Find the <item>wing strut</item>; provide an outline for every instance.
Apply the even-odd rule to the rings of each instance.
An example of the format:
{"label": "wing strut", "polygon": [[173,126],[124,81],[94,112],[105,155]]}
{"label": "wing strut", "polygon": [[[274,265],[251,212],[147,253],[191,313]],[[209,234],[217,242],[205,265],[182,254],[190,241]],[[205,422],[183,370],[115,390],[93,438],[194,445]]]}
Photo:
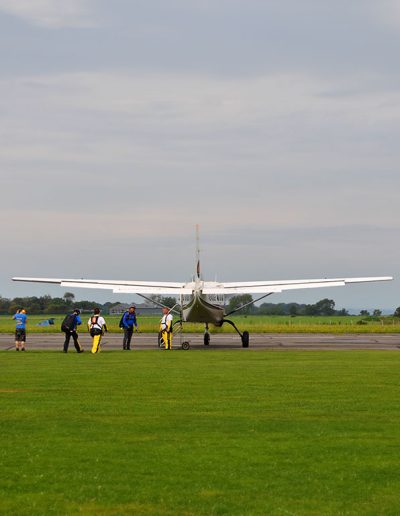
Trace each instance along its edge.
{"label": "wing strut", "polygon": [[152,303],[157,305],[161,307],[162,308],[167,308],[171,311],[179,315],[181,315],[181,313],[174,309],[178,304],[177,302],[174,306],[174,307],[171,308],[161,303],[142,294],[135,294],[137,295]]}

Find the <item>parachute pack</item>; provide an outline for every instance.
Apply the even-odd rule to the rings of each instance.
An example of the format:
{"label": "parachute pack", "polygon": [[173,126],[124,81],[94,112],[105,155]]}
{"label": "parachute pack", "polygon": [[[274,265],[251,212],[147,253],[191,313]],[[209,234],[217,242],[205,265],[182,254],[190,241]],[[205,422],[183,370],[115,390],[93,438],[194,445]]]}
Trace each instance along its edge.
{"label": "parachute pack", "polygon": [[74,330],[75,324],[76,315],[74,314],[68,314],[64,319],[61,325],[61,331],[66,332],[71,332]]}
{"label": "parachute pack", "polygon": [[94,326],[99,323],[98,322],[99,316],[97,315],[93,315],[90,320],[91,326],[90,331],[90,335],[93,337],[97,335],[101,335],[103,332],[101,328],[95,328]]}
{"label": "parachute pack", "polygon": [[120,320],[119,323],[119,328],[123,329],[124,327],[123,320],[125,316],[126,313],[127,315],[128,311],[125,311],[122,315]]}

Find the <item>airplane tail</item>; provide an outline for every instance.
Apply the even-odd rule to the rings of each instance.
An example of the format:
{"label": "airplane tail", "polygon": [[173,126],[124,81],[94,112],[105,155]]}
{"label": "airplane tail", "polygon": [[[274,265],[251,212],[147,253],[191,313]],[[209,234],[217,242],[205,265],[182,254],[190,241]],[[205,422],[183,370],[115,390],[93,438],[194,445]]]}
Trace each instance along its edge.
{"label": "airplane tail", "polygon": [[200,258],[199,237],[199,226],[197,223],[196,228],[196,279],[199,280],[201,279]]}

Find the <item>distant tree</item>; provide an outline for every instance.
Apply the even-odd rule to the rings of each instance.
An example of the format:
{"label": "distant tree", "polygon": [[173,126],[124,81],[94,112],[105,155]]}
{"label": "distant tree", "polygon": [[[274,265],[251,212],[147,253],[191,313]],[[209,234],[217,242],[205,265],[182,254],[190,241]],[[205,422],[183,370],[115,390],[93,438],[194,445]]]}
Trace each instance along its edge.
{"label": "distant tree", "polygon": [[348,310],[347,310],[344,308],[342,309],[338,311],[337,310],[337,315],[342,316],[348,316],[349,314]]}
{"label": "distant tree", "polygon": [[378,309],[376,309],[372,312],[374,313],[372,314],[374,317],[378,317],[382,316],[382,311]]}
{"label": "distant tree", "polygon": [[[252,302],[253,298],[250,294],[244,294],[242,295],[234,296],[230,299],[228,304],[227,311],[228,313],[248,303]],[[242,315],[243,314],[247,314],[252,313],[254,312],[253,305],[250,305],[241,310]]]}
{"label": "distant tree", "polygon": [[277,312],[277,306],[276,304],[268,303],[263,303],[259,306],[258,310],[258,314],[261,315],[277,315],[276,310]]}
{"label": "distant tree", "polygon": [[293,303],[289,305],[289,314],[293,317],[297,315],[298,313],[298,308],[297,304]]}
{"label": "distant tree", "polygon": [[29,305],[28,309],[30,314],[40,314],[42,311],[39,303],[33,303]]}
{"label": "distant tree", "polygon": [[105,304],[104,302],[102,309],[106,312],[108,312],[111,308],[120,304],[119,302],[106,302]]}
{"label": "distant tree", "polygon": [[8,310],[10,307],[11,301],[8,299],[0,296],[0,313],[6,314],[7,312],[8,314]]}
{"label": "distant tree", "polygon": [[21,305],[17,304],[12,302],[9,307],[8,310],[8,314],[12,315],[16,313],[17,310],[21,308]]}
{"label": "distant tree", "polygon": [[155,304],[160,303],[161,303],[162,296],[160,295],[150,295],[149,297]]}
{"label": "distant tree", "polygon": [[370,316],[370,312],[369,311],[364,309],[365,310],[361,310],[359,315],[362,316]]}
{"label": "distant tree", "polygon": [[162,297],[161,296],[160,301],[161,304],[171,308],[175,306],[176,304],[176,298],[172,297]]}
{"label": "distant tree", "polygon": [[330,299],[325,298],[315,303],[316,313],[318,315],[334,315],[335,313],[335,303],[334,301]]}
{"label": "distant tree", "polygon": [[84,301],[79,301],[79,307],[81,310],[88,311],[92,311],[94,307],[99,307],[102,311],[103,307],[103,306],[93,301],[83,300]]}
{"label": "distant tree", "polygon": [[318,315],[316,305],[310,304],[311,305],[306,305],[304,310],[304,314],[309,316]]}
{"label": "distant tree", "polygon": [[74,294],[70,292],[66,292],[63,297],[63,298],[67,303],[72,304],[75,298],[75,296]]}
{"label": "distant tree", "polygon": [[400,307],[396,308],[396,309],[393,315],[396,317],[400,317]]}
{"label": "distant tree", "polygon": [[45,314],[63,314],[68,312],[70,308],[70,306],[66,304],[52,303],[54,304],[49,304],[49,305],[44,311]]}

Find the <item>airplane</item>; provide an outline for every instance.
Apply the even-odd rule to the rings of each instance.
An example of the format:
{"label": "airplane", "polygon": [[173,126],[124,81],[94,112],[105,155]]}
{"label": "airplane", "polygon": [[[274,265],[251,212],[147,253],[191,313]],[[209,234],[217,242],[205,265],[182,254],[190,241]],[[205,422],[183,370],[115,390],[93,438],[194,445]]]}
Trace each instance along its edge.
{"label": "airplane", "polygon": [[[65,279],[51,278],[13,277],[12,281],[56,284],[66,288],[86,288],[111,290],[115,293],[124,294],[133,293],[160,306],[165,305],[148,296],[168,295],[180,299],[170,310],[178,313],[180,318],[175,324],[182,324],[187,322],[204,323],[204,345],[209,345],[210,341],[209,324],[220,327],[224,324],[230,324],[239,335],[241,339],[242,347],[249,348],[249,333],[245,331],[241,332],[232,320],[226,318],[233,314],[273,294],[289,290],[345,286],[349,284],[392,280],[392,277],[368,277],[321,279],[314,279],[271,281],[230,282],[204,281],[200,268],[199,228],[197,224],[196,229],[196,269],[192,280],[188,282],[157,282],[126,280]],[[225,314],[225,296],[235,294],[262,294],[258,297]],[[185,341],[181,346],[185,349],[189,349],[189,344]]]}

